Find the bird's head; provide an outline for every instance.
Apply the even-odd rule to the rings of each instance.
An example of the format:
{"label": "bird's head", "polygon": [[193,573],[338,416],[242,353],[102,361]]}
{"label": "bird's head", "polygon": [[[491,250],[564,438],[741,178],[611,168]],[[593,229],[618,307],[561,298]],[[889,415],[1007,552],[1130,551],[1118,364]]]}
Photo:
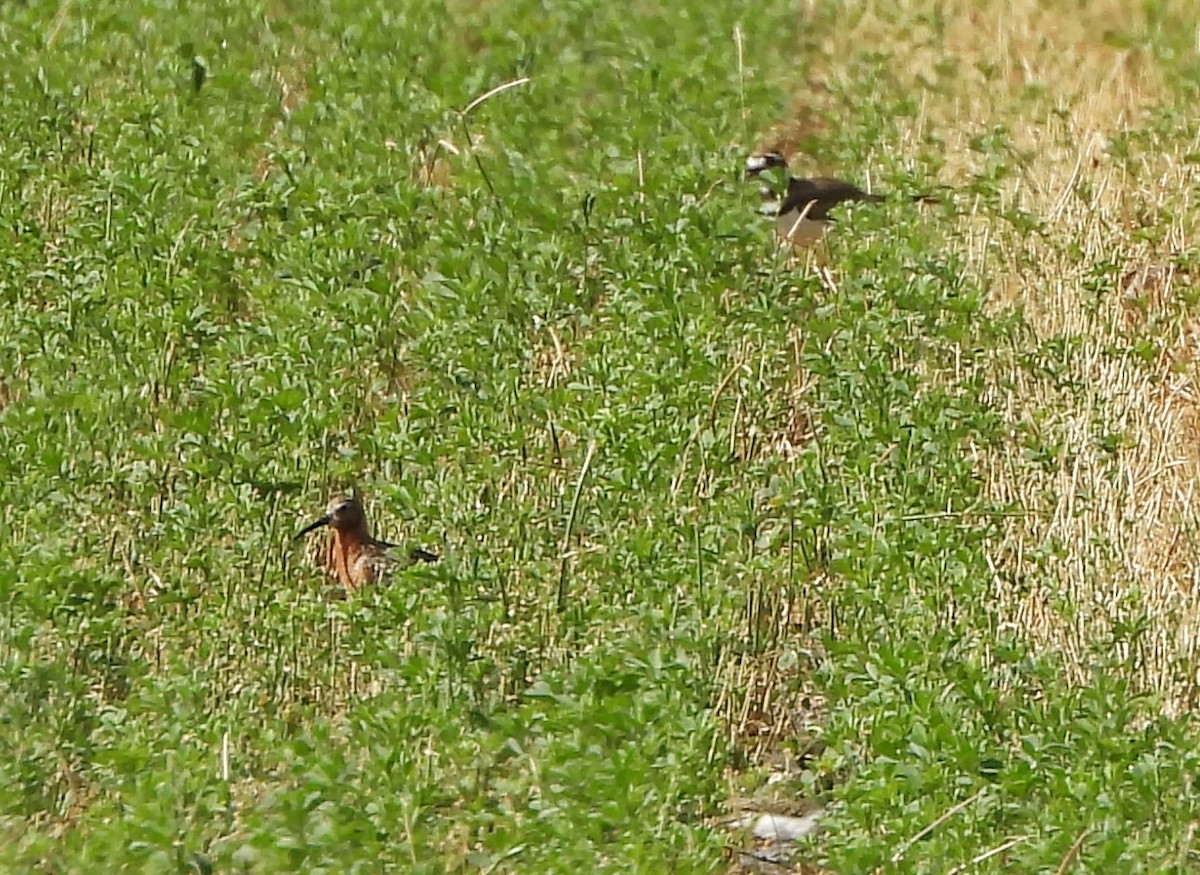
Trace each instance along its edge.
{"label": "bird's head", "polygon": [[752,154],[745,161],[745,174],[747,178],[756,177],[769,170],[780,169],[786,170],[789,162],[781,152],[772,150],[767,152]]}
{"label": "bird's head", "polygon": [[365,518],[362,506],[358,499],[352,496],[339,496],[330,501],[323,516],[313,522],[300,531],[293,539],[297,539],[316,529],[327,525],[338,530],[349,530],[361,527],[364,523]]}

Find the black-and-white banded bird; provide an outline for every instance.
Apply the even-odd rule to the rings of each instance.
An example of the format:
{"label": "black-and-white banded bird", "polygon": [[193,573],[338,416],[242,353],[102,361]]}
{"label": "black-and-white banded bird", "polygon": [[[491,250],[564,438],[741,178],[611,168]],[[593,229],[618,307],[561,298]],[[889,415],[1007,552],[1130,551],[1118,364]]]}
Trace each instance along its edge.
{"label": "black-and-white banded bird", "polygon": [[[810,246],[822,239],[834,217],[830,212],[846,202],[882,202],[887,199],[880,195],[866,192],[849,182],[829,177],[803,178],[793,177],[787,172],[788,162],[780,152],[771,151],[752,155],[746,160],[746,177],[757,177],[768,171],[779,170],[786,182],[781,192],[769,187],[763,187],[764,212],[775,219],[776,231],[780,237],[797,246],[805,247]],[[935,198],[922,195],[911,198],[915,202],[936,202]]]}

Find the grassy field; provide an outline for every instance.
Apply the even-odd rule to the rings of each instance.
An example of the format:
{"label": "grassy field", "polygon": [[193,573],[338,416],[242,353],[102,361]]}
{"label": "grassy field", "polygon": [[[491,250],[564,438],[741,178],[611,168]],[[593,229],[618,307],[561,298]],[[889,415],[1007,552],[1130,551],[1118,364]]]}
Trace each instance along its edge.
{"label": "grassy field", "polygon": [[[718,825],[732,806],[822,805],[825,830],[796,849],[805,872],[1197,872],[1199,868],[1200,531],[1193,492],[1200,477],[1200,305],[1194,232],[1200,146],[1200,13],[1193,0],[949,0],[643,4],[234,0],[226,4],[25,2],[0,5],[0,871],[11,872],[728,872],[744,839]],[[906,193],[935,190],[941,204],[852,210],[816,259],[778,252],[740,167],[750,149],[775,146],[802,153],[795,166]],[[443,559],[342,600],[290,538],[345,488],[358,488],[379,535],[435,548]]]}

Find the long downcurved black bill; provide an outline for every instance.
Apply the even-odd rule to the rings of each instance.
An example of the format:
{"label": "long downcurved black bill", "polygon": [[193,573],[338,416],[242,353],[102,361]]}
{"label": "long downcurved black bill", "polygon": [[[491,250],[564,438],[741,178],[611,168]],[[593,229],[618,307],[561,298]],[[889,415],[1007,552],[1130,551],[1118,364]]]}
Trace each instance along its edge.
{"label": "long downcurved black bill", "polygon": [[316,529],[327,525],[331,522],[332,516],[327,514],[304,528],[293,537],[293,540],[298,539]]}

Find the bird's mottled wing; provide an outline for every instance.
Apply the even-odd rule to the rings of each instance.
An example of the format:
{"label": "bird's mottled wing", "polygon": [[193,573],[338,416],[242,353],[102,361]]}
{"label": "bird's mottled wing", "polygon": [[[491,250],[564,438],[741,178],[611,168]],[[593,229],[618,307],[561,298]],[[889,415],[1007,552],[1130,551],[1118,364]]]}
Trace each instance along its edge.
{"label": "bird's mottled wing", "polygon": [[399,566],[406,566],[422,562],[436,562],[439,558],[436,554],[420,548],[404,548],[398,544],[377,539],[372,539],[374,545],[378,547],[381,553],[386,555],[387,559]]}

